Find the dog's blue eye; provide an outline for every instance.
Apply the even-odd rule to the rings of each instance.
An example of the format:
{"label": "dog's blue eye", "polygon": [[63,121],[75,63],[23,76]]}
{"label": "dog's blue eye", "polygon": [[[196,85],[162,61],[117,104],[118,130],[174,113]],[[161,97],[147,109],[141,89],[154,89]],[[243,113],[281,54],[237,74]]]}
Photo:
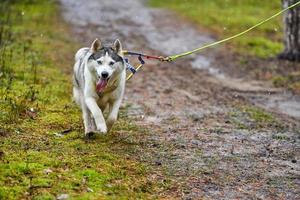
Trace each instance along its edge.
{"label": "dog's blue eye", "polygon": [[111,66],[115,64],[116,63],[111,61],[109,64]]}
{"label": "dog's blue eye", "polygon": [[102,61],[101,62],[100,60],[96,62],[100,65],[102,64]]}

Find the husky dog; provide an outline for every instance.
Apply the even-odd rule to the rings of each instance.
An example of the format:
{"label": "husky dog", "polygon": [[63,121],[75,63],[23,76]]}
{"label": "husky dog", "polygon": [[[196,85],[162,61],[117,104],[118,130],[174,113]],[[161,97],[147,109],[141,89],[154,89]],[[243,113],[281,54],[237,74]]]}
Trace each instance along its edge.
{"label": "husky dog", "polygon": [[[103,46],[97,38],[92,44],[90,48],[82,48],[78,50],[75,56],[75,58],[73,88],[73,93],[74,99],[81,109],[83,114],[83,118],[86,136],[90,136],[95,133],[106,133],[110,130],[117,118],[119,110],[124,93],[126,77],[126,69],[122,51],[122,46],[119,40],[116,40],[112,46]],[[108,114],[105,121],[103,111],[108,108]]]}

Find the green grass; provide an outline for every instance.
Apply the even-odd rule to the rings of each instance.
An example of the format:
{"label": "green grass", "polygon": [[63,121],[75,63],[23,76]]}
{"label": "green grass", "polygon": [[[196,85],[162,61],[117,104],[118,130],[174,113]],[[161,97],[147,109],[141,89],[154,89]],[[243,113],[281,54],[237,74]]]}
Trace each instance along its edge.
{"label": "green grass", "polygon": [[[1,4],[1,12],[0,21],[3,28],[0,30],[2,39],[0,45],[0,184],[0,199],[55,199],[58,195],[66,193],[73,199],[119,199],[154,198],[152,193],[156,186],[151,182],[147,180],[147,167],[133,160],[128,156],[134,149],[134,145],[129,138],[141,133],[141,129],[129,121],[124,115],[126,111],[122,110],[121,118],[114,128],[111,134],[87,142],[83,137],[83,129],[81,119],[81,113],[71,101],[71,74],[74,51],[79,47],[68,33],[68,28],[59,18],[58,9],[55,1],[41,0],[28,0],[26,1],[6,1]],[[64,135],[65,130],[70,131]],[[123,135],[128,136],[122,139]]]}
{"label": "green grass", "polygon": [[230,121],[237,127],[235,128],[251,130],[256,129],[266,129],[271,127],[276,129],[281,130],[285,128],[276,117],[262,109],[257,107],[241,105],[237,105],[238,110],[235,111],[230,113]]}
{"label": "green grass", "polygon": [[[272,2],[259,0],[184,0],[170,0],[166,1],[156,0],[151,0],[150,5],[157,7],[161,7],[174,10],[181,15],[189,19],[216,34],[218,39],[222,39],[226,37],[231,36],[244,30],[267,18],[277,12],[281,9],[281,1],[277,0]],[[250,33],[226,44],[230,46],[233,45],[235,50],[245,55],[251,55],[258,56],[263,58],[276,55],[282,50],[283,46],[281,41],[282,35],[282,18],[279,17],[271,21],[254,30]]]}
{"label": "green grass", "polygon": [[299,94],[300,94],[300,72],[298,71],[296,72],[288,73],[288,74],[284,76],[282,75],[278,75],[272,78],[273,85],[276,87],[283,87],[288,88],[294,92],[294,93]]}

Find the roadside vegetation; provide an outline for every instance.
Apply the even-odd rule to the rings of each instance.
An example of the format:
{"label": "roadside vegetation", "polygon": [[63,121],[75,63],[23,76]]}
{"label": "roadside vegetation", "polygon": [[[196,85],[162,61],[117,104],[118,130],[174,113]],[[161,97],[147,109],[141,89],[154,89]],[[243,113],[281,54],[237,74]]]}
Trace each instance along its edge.
{"label": "roadside vegetation", "polygon": [[[237,0],[187,0],[189,1],[175,0],[164,1],[156,0],[151,0],[150,5],[157,7],[161,7],[173,10],[178,14],[190,20],[211,33],[218,39],[222,39],[241,32],[276,13],[282,9],[281,0],[276,0],[271,3],[269,1],[253,0],[245,0],[241,1]],[[282,16],[277,18],[253,30],[248,34],[233,40],[224,45],[240,56],[236,59],[240,59],[240,64],[242,68],[248,72],[251,71],[255,78],[270,80],[275,87],[284,87],[300,95],[300,78],[299,65],[291,63],[261,62],[255,57],[266,59],[277,56],[283,49],[283,27]]]}
{"label": "roadside vegetation", "polygon": [[[255,0],[245,0],[241,1],[237,0],[213,0],[215,1],[207,0],[191,0],[187,1],[175,0],[166,1],[154,0],[150,0],[151,6],[169,8],[175,11],[182,16],[184,16],[205,28],[216,34],[216,36],[220,39],[233,35],[245,30],[272,15],[281,9],[281,1],[275,1],[271,3],[267,1]],[[234,44],[235,49],[243,53],[263,57],[267,57],[278,54],[282,49],[281,38],[282,40],[282,21],[280,17],[252,31],[245,36],[235,39],[229,43]]]}
{"label": "roadside vegetation", "polygon": [[125,198],[148,198],[156,187],[146,179],[146,167],[130,159],[127,153],[133,150],[134,145],[125,139],[119,140],[127,134],[133,135],[142,131],[125,118],[125,107],[122,111],[121,117],[112,134],[105,136],[94,141],[88,141],[83,138],[83,130],[80,112],[71,100],[71,74],[74,51],[79,47],[68,34],[68,26],[61,21],[57,1],[39,0],[13,1],[1,1],[0,9],[0,122],[0,199],[55,199],[69,196],[73,199],[97,199],[102,198],[111,199],[120,197]]}

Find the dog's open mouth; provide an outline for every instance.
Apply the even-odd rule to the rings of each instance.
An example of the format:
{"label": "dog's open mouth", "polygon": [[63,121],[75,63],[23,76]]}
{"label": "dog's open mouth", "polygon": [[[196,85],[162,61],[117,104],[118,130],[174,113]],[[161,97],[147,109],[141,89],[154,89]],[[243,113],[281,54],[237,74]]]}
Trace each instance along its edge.
{"label": "dog's open mouth", "polygon": [[109,80],[109,78],[105,79],[99,79],[96,84],[96,91],[99,93],[103,92],[106,87]]}

